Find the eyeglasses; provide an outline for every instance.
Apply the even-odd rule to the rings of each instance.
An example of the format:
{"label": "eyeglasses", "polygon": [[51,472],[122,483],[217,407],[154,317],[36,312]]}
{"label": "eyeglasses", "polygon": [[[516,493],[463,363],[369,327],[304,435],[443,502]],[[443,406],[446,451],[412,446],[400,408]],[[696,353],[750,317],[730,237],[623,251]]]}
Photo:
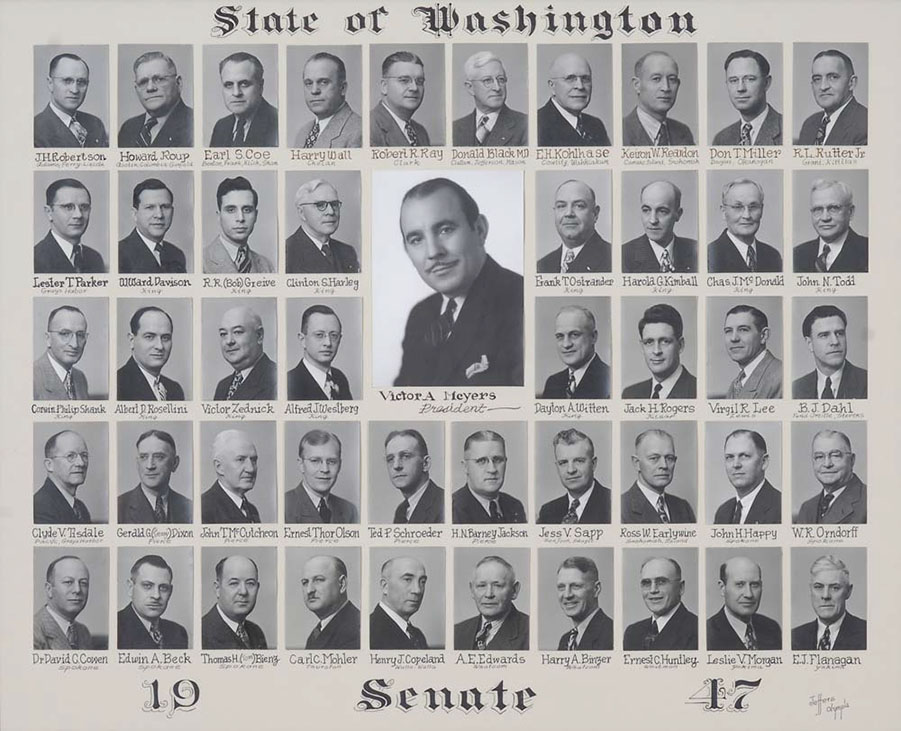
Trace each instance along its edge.
{"label": "eyeglasses", "polygon": [[830,462],[841,461],[848,455],[853,453],[838,450],[834,450],[827,453],[813,453],[813,460],[815,464],[823,463],[828,458]]}
{"label": "eyeglasses", "polygon": [[66,342],[71,340],[73,335],[78,342],[85,342],[88,336],[88,331],[74,331],[66,329],[62,330],[50,330],[49,332],[57,335],[62,340]]}
{"label": "eyeglasses", "polygon": [[551,77],[552,80],[561,80],[571,85],[579,82],[585,85],[591,84],[592,79],[591,75],[583,75],[571,74],[563,77]]}
{"label": "eyeglasses", "polygon": [[143,77],[135,81],[135,86],[141,89],[147,88],[151,83],[155,87],[160,85],[177,76],[177,74],[168,74],[166,75],[154,75],[150,77]]}
{"label": "eyeglasses", "polygon": [[79,458],[85,463],[89,461],[89,456],[88,452],[77,452],[73,451],[67,453],[54,455],[54,458],[59,459],[65,459],[69,464],[73,464]]}
{"label": "eyeglasses", "polygon": [[483,457],[472,459],[468,459],[465,461],[473,462],[478,466],[482,468],[488,467],[489,463],[495,467],[498,467],[507,463],[507,458],[504,456],[495,456],[493,457]]}
{"label": "eyeglasses", "polygon": [[325,464],[330,469],[334,469],[340,465],[340,460],[336,458],[330,458],[324,459],[320,457],[314,457],[312,458],[301,458],[306,462],[312,465],[314,468],[319,469]]}
{"label": "eyeglasses", "polygon": [[317,332],[310,333],[305,336],[313,339],[317,341],[320,341],[328,339],[332,341],[339,341],[343,334],[339,332],[335,332],[315,331]]}
{"label": "eyeglasses", "polygon": [[755,215],[761,212],[763,208],[762,204],[753,203],[748,205],[734,204],[724,204],[724,207],[729,209],[736,214],[741,214],[746,211],[748,214]]}
{"label": "eyeglasses", "polygon": [[298,204],[302,206],[309,205],[315,206],[318,211],[325,212],[330,206],[336,213],[340,211],[343,202],[339,200],[333,200],[331,201],[323,201],[305,202]]}
{"label": "eyeglasses", "polygon": [[832,204],[824,207],[820,206],[810,208],[811,215],[816,218],[821,218],[825,214],[832,216],[839,214],[845,207],[844,205]]}
{"label": "eyeglasses", "polygon": [[70,86],[74,85],[79,89],[86,89],[89,84],[89,79],[85,78],[62,77],[54,76],[51,78],[57,81],[61,81],[64,86]]}
{"label": "eyeglasses", "polygon": [[401,85],[407,87],[413,85],[420,88],[424,87],[425,83],[425,77],[413,77],[404,75],[406,76],[385,76],[384,79],[394,79]]}
{"label": "eyeglasses", "polygon": [[52,207],[60,208],[66,213],[72,215],[77,209],[81,214],[89,213],[92,208],[91,204],[83,204],[66,203],[62,204],[52,204]]}
{"label": "eyeglasses", "polygon": [[507,85],[508,80],[506,76],[497,76],[495,77],[488,76],[476,79],[470,79],[470,81],[476,81],[486,88],[489,88],[495,84],[500,87],[503,87]]}

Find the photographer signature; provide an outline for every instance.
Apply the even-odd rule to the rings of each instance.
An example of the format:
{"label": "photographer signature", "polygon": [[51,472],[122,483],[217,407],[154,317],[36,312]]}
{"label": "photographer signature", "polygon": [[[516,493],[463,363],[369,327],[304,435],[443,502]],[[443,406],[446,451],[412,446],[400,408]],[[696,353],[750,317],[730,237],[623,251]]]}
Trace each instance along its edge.
{"label": "photographer signature", "polygon": [[826,716],[831,715],[833,720],[843,720],[844,711],[850,707],[850,703],[844,698],[840,701],[834,696],[825,696],[818,694],[809,696],[808,706],[816,709],[815,716]]}

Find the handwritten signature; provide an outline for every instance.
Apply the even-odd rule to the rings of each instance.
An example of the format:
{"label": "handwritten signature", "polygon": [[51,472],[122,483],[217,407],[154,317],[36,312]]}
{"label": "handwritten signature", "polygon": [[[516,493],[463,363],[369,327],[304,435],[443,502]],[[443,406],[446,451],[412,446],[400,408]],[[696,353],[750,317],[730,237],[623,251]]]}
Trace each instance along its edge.
{"label": "handwritten signature", "polygon": [[833,720],[843,720],[843,715],[845,710],[850,708],[850,703],[843,697],[840,702],[835,696],[825,696],[818,694],[809,696],[808,706],[816,709],[815,716],[826,716],[831,715]]}

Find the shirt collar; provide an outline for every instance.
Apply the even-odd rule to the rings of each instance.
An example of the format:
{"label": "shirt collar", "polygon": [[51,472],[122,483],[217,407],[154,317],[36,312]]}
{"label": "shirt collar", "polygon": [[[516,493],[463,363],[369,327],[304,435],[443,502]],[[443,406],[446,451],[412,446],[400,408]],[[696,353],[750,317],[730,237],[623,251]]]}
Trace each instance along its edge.
{"label": "shirt collar", "polygon": [[44,605],[48,612],[62,630],[64,634],[68,634],[68,629],[73,623],[58,613],[48,604]]}
{"label": "shirt collar", "polygon": [[585,245],[584,243],[576,247],[569,247],[564,244],[562,246],[560,264],[561,262],[561,268],[567,254],[571,251],[573,254],[573,261],[578,257]]}
{"label": "shirt collar", "polygon": [[587,490],[585,490],[582,494],[575,497],[567,492],[567,496],[569,501],[569,508],[575,499],[579,499],[579,504],[576,510],[576,514],[580,519],[592,494],[594,486],[593,480],[592,483]]}
{"label": "shirt collar", "polygon": [[160,381],[161,377],[153,374],[147,370],[135,359],[135,362],[138,366],[140,371],[147,381],[151,388],[156,399],[159,400],[159,395],[156,388],[156,384]]}
{"label": "shirt collar", "polygon": [[169,487],[168,485],[158,493],[150,490],[143,485],[139,485],[143,494],[150,504],[151,508],[155,508],[156,500],[158,494],[162,497],[164,508],[164,510],[168,511],[169,494]]}
{"label": "shirt collar", "polygon": [[651,384],[651,394],[658,383],[662,386],[658,394],[660,399],[666,399],[681,376],[684,368],[680,363],[675,371],[662,381],[657,381],[656,377],[652,375]]}
{"label": "shirt collar", "polygon": [[750,363],[743,367],[745,374],[744,382],[746,383],[748,379],[753,372],[760,364],[766,355],[768,351],[765,347]]}
{"label": "shirt collar", "polygon": [[476,128],[478,128],[480,120],[484,117],[488,117],[485,125],[486,129],[490,132],[496,124],[501,110],[489,112],[482,112],[476,108],[474,112]]}
{"label": "shirt collar", "polygon": [[238,627],[244,624],[243,622],[239,623],[229,618],[222,610],[218,603],[215,605],[220,616],[227,625],[233,632],[237,634]]}
{"label": "shirt collar", "polygon": [[48,359],[55,373],[56,373],[60,380],[64,382],[66,377],[69,372],[64,366],[56,361],[49,349],[48,348],[47,353]]}
{"label": "shirt collar", "polygon": [[[134,229],[140,238],[148,248],[153,256],[159,260],[159,256],[156,252],[155,249],[158,244],[145,236],[136,228]],[[162,246],[162,240],[158,245]]]}
{"label": "shirt collar", "polygon": [[749,123],[752,127],[750,136],[752,144],[756,142],[757,137],[769,111],[769,105],[766,105],[761,113],[751,120],[747,121],[740,116],[739,123],[740,128]]}
{"label": "shirt collar", "polygon": [[648,113],[639,105],[636,108],[638,118],[642,126],[650,138],[653,144],[655,144],[657,139],[662,122],[656,119]]}
{"label": "shirt collar", "polygon": [[821,394],[825,386],[825,381],[828,376],[833,393],[833,395],[837,395],[842,378],[846,360],[837,371],[831,374],[825,374],[817,368],[816,370],[817,378],[817,395]]}
{"label": "shirt collar", "polygon": [[[252,114],[245,119],[244,133],[243,133],[245,144],[249,131],[263,101],[259,104]],[[232,137],[234,140],[234,135],[237,130],[237,127],[239,119],[237,115],[233,115],[233,120]]]}
{"label": "shirt collar", "polygon": [[[75,116],[68,113],[64,111],[55,105],[52,100],[49,103],[50,108],[57,117],[62,121],[64,125],[68,128],[72,120]],[[77,115],[77,109],[76,112]]]}
{"label": "shirt collar", "polygon": [[428,475],[426,475],[423,482],[410,497],[404,498],[408,501],[407,518],[414,512],[415,508],[422,497],[429,483],[430,479]]}
{"label": "shirt collar", "polygon": [[[130,605],[135,615],[149,633],[154,625],[148,620],[140,615],[135,608],[133,603]],[[159,620],[157,620],[157,629],[159,626]]]}
{"label": "shirt collar", "polygon": [[741,524],[744,524],[755,499],[760,492],[765,481],[765,477],[754,489],[741,498],[736,497],[742,506],[741,520]]}
{"label": "shirt collar", "polygon": [[66,240],[51,228],[50,232],[53,237],[61,248],[66,257],[71,261],[74,248],[74,244]]}
{"label": "shirt collar", "polygon": [[658,633],[663,631],[663,629],[668,622],[679,608],[683,605],[680,602],[668,612],[664,615],[660,617],[654,617],[652,614],[651,620],[656,621],[658,629]]}
{"label": "shirt collar", "polygon": [[319,235],[313,232],[301,222],[300,227],[321,253],[322,246],[330,241],[330,237],[323,238]]}
{"label": "shirt collar", "polygon": [[240,371],[242,378],[242,380],[246,380],[251,372],[260,361],[264,354],[262,351],[260,355],[254,363]]}
{"label": "shirt collar", "polygon": [[[402,119],[383,101],[381,101],[382,106],[386,109],[400,129],[405,138],[409,143],[411,141],[406,132],[406,126],[408,122]],[[412,116],[409,123],[412,124]]]}
{"label": "shirt collar", "polygon": [[668,251],[671,260],[674,264],[674,246],[675,236],[673,235],[669,242],[664,246],[652,240],[648,236],[648,240],[659,265],[661,261],[664,250]]}
{"label": "shirt collar", "polygon": [[145,111],[144,120],[145,125],[151,118],[157,120],[157,123],[150,131],[152,141],[156,139],[159,133],[164,126],[179,102],[176,102],[165,115],[159,116],[153,115]]}
{"label": "shirt collar", "polygon": [[551,97],[551,101],[564,119],[571,125],[573,129],[576,129],[578,125],[578,116],[573,114],[561,106],[554,97]]}
{"label": "shirt collar", "polygon": [[751,620],[750,618],[748,623],[738,617],[724,604],[723,609],[726,617],[733,630],[742,642],[744,643],[748,626]]}
{"label": "shirt collar", "polygon": [[585,374],[587,370],[594,360],[598,357],[596,351],[589,360],[582,366],[577,369],[570,369],[573,373],[576,385],[578,386]]}
{"label": "shirt collar", "polygon": [[849,232],[847,230],[840,238],[832,242],[827,243],[821,238],[818,239],[818,256],[822,255],[825,246],[829,245],[830,251],[827,260],[827,266],[831,265],[839,255],[846,240]]}
{"label": "shirt collar", "polygon": [[747,262],[748,256],[748,249],[751,246],[755,246],[755,254],[756,252],[756,246],[757,242],[756,237],[750,246],[747,243],[743,242],[733,235],[732,232],[726,229],[726,233],[728,237],[738,250],[744,262]]}
{"label": "shirt collar", "polygon": [[[467,488],[473,497],[477,500],[484,510],[486,514],[490,515],[490,505],[491,499],[488,499],[476,493],[467,483]],[[500,489],[493,499],[497,502],[498,511],[501,511],[499,501]]]}
{"label": "shirt collar", "polygon": [[654,508],[656,510],[658,498],[662,495],[664,498],[664,504],[667,514],[669,514],[665,499],[665,490],[657,491],[644,484],[644,483],[640,475],[636,481],[639,488],[646,499]]}
{"label": "shirt collar", "polygon": [[[229,257],[233,263],[236,261],[238,251],[240,247],[227,240],[225,236],[220,233],[219,239],[223,246],[225,247]],[[250,249],[249,244],[245,242],[244,246],[247,246],[248,256],[250,255]]]}
{"label": "shirt collar", "polygon": [[312,363],[303,357],[301,361],[303,365],[313,378],[322,391],[330,398],[330,394],[326,389],[325,384],[328,372],[316,364]]}
{"label": "shirt collar", "polygon": [[[832,495],[832,500],[829,507],[831,507],[847,487],[847,483],[846,485],[831,492],[832,493],[827,493]],[[823,493],[826,494],[825,488]]]}
{"label": "shirt collar", "polygon": [[837,637],[844,620],[848,612],[844,612],[839,619],[832,623],[827,625],[818,617],[817,620],[817,645],[819,645],[826,628],[828,626],[830,631],[830,646],[834,648]]}
{"label": "shirt collar", "polygon": [[323,495],[313,490],[303,481],[301,483],[307,495],[310,499],[316,509],[318,510],[319,504],[322,499],[325,499],[327,505],[328,505],[331,492],[330,490],[328,494]]}
{"label": "shirt collar", "polygon": [[218,481],[217,481],[219,485],[225,493],[235,504],[240,510],[242,503],[246,498],[243,494],[238,493],[225,486],[219,479]]}
{"label": "shirt collar", "polygon": [[76,496],[68,491],[63,487],[51,476],[50,479],[52,483],[55,487],[66,500],[70,507],[74,509],[74,507]]}
{"label": "shirt collar", "polygon": [[466,299],[466,295],[458,295],[452,298],[442,294],[442,300],[441,313],[444,312],[450,299],[454,299],[456,303],[456,308],[453,315],[454,323],[458,318]]}
{"label": "shirt collar", "polygon": [[[833,112],[828,113],[830,118],[830,122],[829,126],[831,128],[835,123],[838,118],[848,105],[854,98],[853,94],[843,105]],[[827,114],[823,109],[823,115]]]}
{"label": "shirt collar", "polygon": [[382,609],[395,624],[409,637],[407,633],[407,628],[409,621],[405,619],[398,614],[390,607],[382,601],[379,601],[379,605]]}
{"label": "shirt collar", "polygon": [[336,611],[324,618],[319,620],[320,631],[324,630],[327,625],[344,607],[348,602],[347,598]]}
{"label": "shirt collar", "polygon": [[596,614],[600,611],[600,607],[598,607],[574,627],[577,631],[577,636],[576,640],[577,644],[582,638],[588,626]]}

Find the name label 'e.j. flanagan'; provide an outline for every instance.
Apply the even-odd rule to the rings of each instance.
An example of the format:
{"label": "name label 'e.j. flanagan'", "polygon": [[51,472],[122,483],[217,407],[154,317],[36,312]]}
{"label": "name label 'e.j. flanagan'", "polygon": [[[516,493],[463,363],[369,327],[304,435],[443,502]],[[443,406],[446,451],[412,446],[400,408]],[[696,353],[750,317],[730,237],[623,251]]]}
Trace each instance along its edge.
{"label": "name label 'e.j. flanagan'", "polygon": [[386,693],[396,682],[392,679],[375,678],[366,680],[363,684],[360,692],[361,698],[355,705],[356,710],[365,712],[386,710],[392,707],[406,712],[417,706],[433,711],[440,709],[447,712],[457,710],[466,712],[490,710],[502,713],[511,708],[521,713],[531,709],[536,692],[528,686],[514,691],[507,690],[502,680],[490,689],[482,690],[474,687],[466,689],[453,690],[446,687],[418,689],[410,687]]}

